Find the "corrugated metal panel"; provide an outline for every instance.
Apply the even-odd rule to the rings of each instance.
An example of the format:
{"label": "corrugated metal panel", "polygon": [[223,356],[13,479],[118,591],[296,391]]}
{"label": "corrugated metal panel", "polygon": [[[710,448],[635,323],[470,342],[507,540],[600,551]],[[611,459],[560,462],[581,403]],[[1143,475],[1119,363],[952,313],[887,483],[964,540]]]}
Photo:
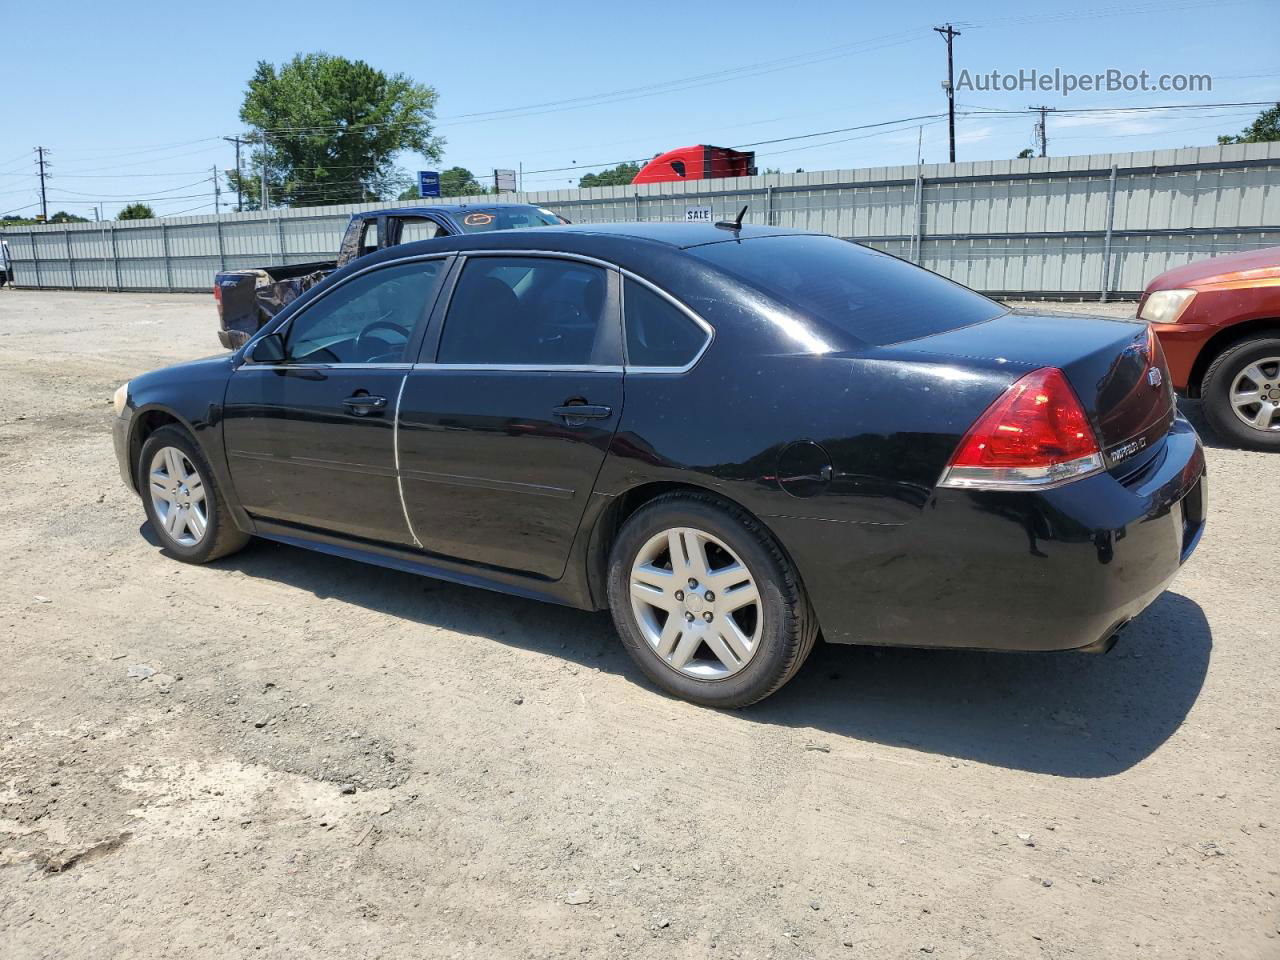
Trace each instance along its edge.
{"label": "corrugated metal panel", "polygon": [[[577,222],[682,220],[687,205],[710,206],[717,218],[733,217],[746,204],[748,222],[819,231],[869,242],[896,255],[911,255],[915,225],[920,224],[919,263],[986,291],[1085,294],[1100,289],[1111,168],[1117,168],[1109,290],[1136,292],[1162,270],[1192,259],[1280,243],[1280,144],[1271,143],[1083,156],[835,170],[678,183],[541,191],[497,199],[539,203]],[[377,203],[126,222],[55,225],[5,230],[20,286],[206,290],[215,270],[332,259],[351,212],[398,204]],[[918,208],[914,197],[917,173],[925,178]],[[448,202],[493,202],[494,197],[451,198]]]}

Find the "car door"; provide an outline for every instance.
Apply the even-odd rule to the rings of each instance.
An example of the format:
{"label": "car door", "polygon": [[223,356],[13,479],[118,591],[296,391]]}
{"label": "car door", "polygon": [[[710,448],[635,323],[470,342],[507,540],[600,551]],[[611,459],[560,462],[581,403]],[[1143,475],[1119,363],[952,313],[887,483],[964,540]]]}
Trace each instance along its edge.
{"label": "car door", "polygon": [[410,367],[409,352],[416,350],[448,262],[447,256],[381,265],[353,275],[304,306],[277,331],[280,359],[269,363],[243,362],[230,376],[224,407],[226,448],[236,494],[247,511],[256,518],[392,544],[413,544],[399,495],[395,448],[395,413],[400,391]]}
{"label": "car door", "polygon": [[517,571],[552,580],[562,576],[572,542],[622,410],[624,388],[617,272],[596,262],[558,256],[473,253],[459,259],[447,308],[439,307],[423,353],[430,361],[417,364],[405,384],[399,424],[402,489],[411,526],[423,549],[443,557]]}

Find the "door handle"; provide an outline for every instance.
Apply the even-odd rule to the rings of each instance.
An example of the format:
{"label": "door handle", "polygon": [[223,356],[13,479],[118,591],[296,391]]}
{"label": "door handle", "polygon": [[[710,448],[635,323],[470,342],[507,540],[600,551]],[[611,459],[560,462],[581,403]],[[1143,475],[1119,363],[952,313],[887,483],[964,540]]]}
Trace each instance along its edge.
{"label": "door handle", "polygon": [[606,405],[584,404],[569,404],[553,407],[553,413],[568,420],[606,419],[612,415],[612,408]]}
{"label": "door handle", "polygon": [[364,416],[375,410],[382,410],[386,408],[388,400],[384,397],[359,394],[346,398],[342,404],[357,416]]}

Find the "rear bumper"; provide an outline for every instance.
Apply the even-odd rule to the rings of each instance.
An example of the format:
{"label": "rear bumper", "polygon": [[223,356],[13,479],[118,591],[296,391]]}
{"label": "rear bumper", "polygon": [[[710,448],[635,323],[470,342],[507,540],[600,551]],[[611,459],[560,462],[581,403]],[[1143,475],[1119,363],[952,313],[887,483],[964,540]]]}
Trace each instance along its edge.
{"label": "rear bumper", "polygon": [[1203,452],[1193,427],[1179,416],[1160,453],[1135,476],[1121,481],[1105,473],[1039,493],[938,490],[915,521],[898,525],[871,525],[779,518],[768,521],[796,561],[827,640],[848,643],[1034,651],[1075,649],[1102,641],[1148,606],[1168,585],[1195,548],[1203,531],[1208,497]]}

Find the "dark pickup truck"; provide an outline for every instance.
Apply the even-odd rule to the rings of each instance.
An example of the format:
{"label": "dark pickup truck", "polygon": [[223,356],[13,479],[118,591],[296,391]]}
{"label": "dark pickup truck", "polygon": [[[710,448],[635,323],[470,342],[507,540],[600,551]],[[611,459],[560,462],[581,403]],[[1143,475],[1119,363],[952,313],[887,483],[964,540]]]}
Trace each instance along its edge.
{"label": "dark pickup truck", "polygon": [[279,311],[333,271],[358,258],[391,246],[442,236],[562,224],[569,221],[544,208],[526,204],[496,204],[397,208],[354,213],[342,239],[336,260],[227,271],[216,273],[213,290],[220,318],[219,341],[230,350],[238,348]]}

